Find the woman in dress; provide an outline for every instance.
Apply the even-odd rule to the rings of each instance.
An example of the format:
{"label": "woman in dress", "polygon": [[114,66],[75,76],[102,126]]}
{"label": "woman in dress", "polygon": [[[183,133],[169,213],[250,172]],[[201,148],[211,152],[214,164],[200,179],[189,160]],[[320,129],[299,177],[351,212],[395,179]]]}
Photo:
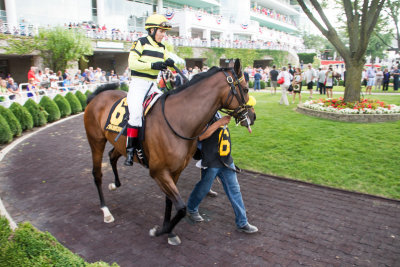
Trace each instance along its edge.
{"label": "woman in dress", "polygon": [[299,104],[302,104],[301,96],[302,82],[303,78],[301,70],[299,67],[295,68],[295,72],[294,77],[292,82],[293,90],[293,97],[292,104],[296,103],[295,102],[296,95],[298,94],[299,98]]}

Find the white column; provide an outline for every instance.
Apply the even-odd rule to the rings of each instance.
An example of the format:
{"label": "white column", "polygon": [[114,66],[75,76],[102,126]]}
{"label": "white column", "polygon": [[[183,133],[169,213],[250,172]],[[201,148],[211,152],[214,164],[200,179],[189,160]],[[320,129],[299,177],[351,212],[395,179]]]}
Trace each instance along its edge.
{"label": "white column", "polygon": [[12,30],[14,26],[18,26],[17,16],[16,9],[15,0],[5,0],[5,6],[7,17],[7,22],[10,30]]}
{"label": "white column", "polygon": [[97,23],[101,28],[105,23],[105,15],[104,0],[96,0],[97,12]]}
{"label": "white column", "polygon": [[203,34],[202,38],[205,39],[206,39],[207,45],[207,47],[210,47],[211,43],[211,31],[209,29],[205,29],[204,31],[203,29]]}
{"label": "white column", "polygon": [[157,3],[157,13],[159,14],[163,14],[163,10],[162,12],[163,8],[163,0],[158,0]]}

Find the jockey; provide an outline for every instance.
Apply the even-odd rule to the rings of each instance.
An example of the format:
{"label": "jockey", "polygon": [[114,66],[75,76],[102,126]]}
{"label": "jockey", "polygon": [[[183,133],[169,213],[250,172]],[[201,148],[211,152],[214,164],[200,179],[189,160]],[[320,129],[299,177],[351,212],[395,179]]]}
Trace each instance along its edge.
{"label": "jockey", "polygon": [[126,160],[124,164],[131,167],[133,164],[134,151],[138,148],[138,130],[142,125],[142,116],[143,108],[142,104],[147,91],[150,90],[150,94],[155,91],[159,91],[155,82],[158,76],[160,70],[166,70],[168,66],[174,66],[174,61],[169,57],[169,53],[161,42],[165,36],[167,30],[171,30],[171,26],[163,15],[153,14],[146,19],[145,28],[148,32],[148,36],[139,38],[131,47],[128,62],[131,72],[131,81],[129,87],[129,91],[127,95],[128,108],[130,114],[127,129],[127,144],[126,148],[127,154]]}

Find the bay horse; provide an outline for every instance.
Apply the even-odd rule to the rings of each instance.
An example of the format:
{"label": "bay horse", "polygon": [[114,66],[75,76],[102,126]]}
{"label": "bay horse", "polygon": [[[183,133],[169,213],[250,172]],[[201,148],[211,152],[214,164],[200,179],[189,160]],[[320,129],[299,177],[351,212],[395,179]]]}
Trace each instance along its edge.
{"label": "bay horse", "polygon": [[[222,109],[231,110],[230,114],[243,126],[249,127],[254,122],[255,116],[254,109],[246,104],[249,99],[247,84],[244,79],[239,59],[237,59],[233,68],[221,68],[213,67],[207,72],[196,75],[191,81],[177,89],[164,94],[153,106],[150,112],[146,115],[145,134],[143,145],[143,150],[147,158],[150,175],[166,195],[165,215],[162,228],[155,227],[150,230],[150,236],[159,236],[163,234],[168,234],[168,243],[174,245],[181,244],[179,237],[172,233],[173,229],[186,214],[186,206],[180,195],[176,185],[180,175],[196,151],[198,136],[205,131],[207,124],[218,110]],[[109,185],[109,189],[113,190],[121,185],[117,169],[117,162],[121,155],[126,156],[126,137],[121,136],[117,141],[113,140],[118,134],[104,130],[106,121],[111,108],[116,101],[126,96],[126,92],[119,90],[114,90],[117,86],[101,86],[87,98],[88,103],[84,115],[84,124],[92,155],[93,167],[92,172],[100,199],[100,204],[104,214],[104,221],[108,223],[113,222],[114,218],[105,203],[102,190],[102,174],[101,167],[103,154],[107,140],[114,147],[109,153],[110,161],[115,178],[115,183]],[[172,203],[177,212],[171,220]],[[134,162],[138,162],[137,155]]]}

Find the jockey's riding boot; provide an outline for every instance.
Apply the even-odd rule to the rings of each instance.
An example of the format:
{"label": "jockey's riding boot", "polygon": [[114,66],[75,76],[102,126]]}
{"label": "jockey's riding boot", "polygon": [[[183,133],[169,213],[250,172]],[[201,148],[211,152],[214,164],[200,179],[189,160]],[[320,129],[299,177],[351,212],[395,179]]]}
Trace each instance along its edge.
{"label": "jockey's riding boot", "polygon": [[127,154],[126,159],[124,163],[124,165],[128,166],[132,166],[133,165],[134,153],[136,148],[138,144],[138,135],[137,137],[138,132],[138,128],[136,127],[132,127],[129,125],[128,124],[127,133],[127,141],[126,152]]}

